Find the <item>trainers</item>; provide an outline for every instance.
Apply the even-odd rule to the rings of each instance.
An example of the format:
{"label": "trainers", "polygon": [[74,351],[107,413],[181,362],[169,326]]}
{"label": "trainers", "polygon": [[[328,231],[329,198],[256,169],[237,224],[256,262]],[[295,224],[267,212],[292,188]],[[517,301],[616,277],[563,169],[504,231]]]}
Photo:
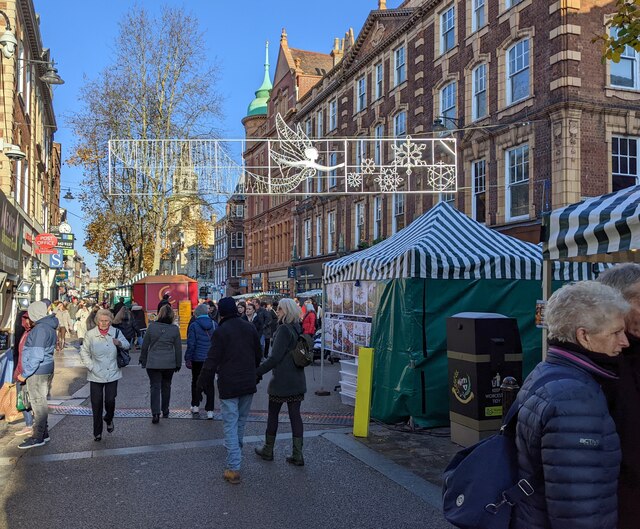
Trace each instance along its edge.
{"label": "trainers", "polygon": [[213,420],[214,418],[214,412],[212,411],[207,411],[207,419],[209,420]]}
{"label": "trainers", "polygon": [[238,471],[228,470],[228,469],[224,471],[224,479],[231,484],[239,484],[241,481],[240,474]]}
{"label": "trainers", "polygon": [[192,414],[198,414],[199,412],[199,407],[197,406],[191,406],[190,410]]}
{"label": "trainers", "polygon": [[45,444],[45,440],[38,440],[32,437],[30,437],[24,441],[19,445],[18,446],[19,449],[24,449],[24,450],[37,447],[42,446]]}
{"label": "trainers", "polygon": [[24,427],[16,432],[15,431],[15,436],[23,436],[27,435],[31,436],[33,432],[32,428],[30,427],[26,427],[27,426]]}

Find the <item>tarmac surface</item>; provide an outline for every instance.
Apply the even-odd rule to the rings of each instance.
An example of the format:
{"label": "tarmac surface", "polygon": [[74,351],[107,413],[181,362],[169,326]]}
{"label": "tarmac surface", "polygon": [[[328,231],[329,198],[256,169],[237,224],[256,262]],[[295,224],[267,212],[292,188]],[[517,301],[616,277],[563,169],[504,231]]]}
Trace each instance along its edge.
{"label": "tarmac surface", "polygon": [[[132,361],[119,382],[114,433],[103,432],[102,443],[93,440],[85,370],[75,347],[69,346],[56,357],[56,369],[50,400],[50,443],[24,452],[16,447],[23,440],[13,434],[24,425],[0,423],[0,529],[43,527],[51,529],[126,527],[135,528],[283,528],[303,526],[307,529],[380,528],[448,528],[440,509],[440,474],[457,447],[449,441],[447,429],[417,432],[373,424],[368,439],[358,439],[351,435],[353,408],[342,404],[335,388],[339,379],[339,364],[324,364],[322,375],[319,364],[306,368],[308,390],[303,406],[305,467],[290,466],[283,460],[290,449],[291,437],[286,411],[281,415],[274,462],[261,461],[252,451],[263,443],[266,420],[268,374],[263,380],[253,401],[251,418],[246,427],[241,474],[243,483],[233,486],[222,480],[226,454],[216,396],[216,419],[206,421],[203,402],[199,420],[189,413],[191,372],[184,367],[173,378],[170,417],[153,426],[148,408],[149,388],[146,372],[137,365],[138,355],[132,353]],[[329,390],[330,396],[315,395],[317,389]]]}

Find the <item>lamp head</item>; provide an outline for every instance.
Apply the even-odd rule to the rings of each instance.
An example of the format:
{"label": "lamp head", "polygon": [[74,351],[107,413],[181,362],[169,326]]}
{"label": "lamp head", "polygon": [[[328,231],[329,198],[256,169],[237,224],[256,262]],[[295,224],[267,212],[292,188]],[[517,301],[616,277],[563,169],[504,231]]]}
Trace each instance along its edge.
{"label": "lamp head", "polygon": [[54,85],[59,85],[64,84],[64,80],[59,76],[58,71],[55,67],[49,66],[45,74],[40,77],[41,80],[47,84]]}
{"label": "lamp head", "polygon": [[3,151],[6,156],[11,160],[15,161],[22,160],[26,158],[26,154],[22,151],[20,149],[17,145],[11,144],[4,144],[4,148]]}
{"label": "lamp head", "polygon": [[5,58],[9,59],[13,57],[14,55],[17,44],[17,40],[14,34],[10,29],[6,29],[4,33],[0,37],[0,46],[2,49],[2,53]]}

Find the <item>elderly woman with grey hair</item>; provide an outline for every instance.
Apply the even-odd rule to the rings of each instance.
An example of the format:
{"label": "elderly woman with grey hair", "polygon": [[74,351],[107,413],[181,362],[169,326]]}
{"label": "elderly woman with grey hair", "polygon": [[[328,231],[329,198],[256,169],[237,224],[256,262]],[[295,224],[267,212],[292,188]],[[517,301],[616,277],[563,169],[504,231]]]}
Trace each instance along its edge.
{"label": "elderly woman with grey hair", "polygon": [[[95,441],[101,441],[102,436],[103,420],[107,426],[107,432],[111,433],[114,429],[115,400],[117,395],[117,382],[122,376],[122,372],[117,363],[117,345],[127,350],[131,346],[122,333],[111,325],[113,318],[111,311],[106,309],[99,309],[95,316],[96,326],[87,332],[80,351],[80,357],[82,362],[88,370],[87,379],[90,383],[90,396],[93,414],[93,432]],[[103,405],[105,414],[103,418]]]}
{"label": "elderly woman with grey hair", "polygon": [[603,381],[617,379],[615,359],[628,344],[625,334],[625,317],[630,307],[618,291],[594,280],[563,286],[548,301],[545,313],[550,345],[547,358],[537,366],[525,381],[514,405],[519,407],[516,431],[519,477],[533,482],[533,492],[514,507],[511,527],[515,529],[531,529],[566,526],[588,529],[615,529],[617,525],[617,484],[621,455],[619,438],[601,386]]}
{"label": "elderly woman with grey hair", "polygon": [[303,442],[303,426],[300,409],[306,390],[306,381],[304,369],[295,365],[291,352],[303,330],[300,325],[301,311],[295,301],[289,298],[281,299],[277,307],[278,326],[275,333],[268,358],[258,367],[257,372],[258,378],[272,370],[272,375],[268,388],[269,401],[268,416],[264,446],[260,449],[256,448],[255,452],[263,459],[272,462],[274,446],[278,427],[278,418],[283,403],[287,403],[289,417],[292,430],[293,454],[286,458],[287,462],[297,466],[304,466],[304,461],[302,452]]}

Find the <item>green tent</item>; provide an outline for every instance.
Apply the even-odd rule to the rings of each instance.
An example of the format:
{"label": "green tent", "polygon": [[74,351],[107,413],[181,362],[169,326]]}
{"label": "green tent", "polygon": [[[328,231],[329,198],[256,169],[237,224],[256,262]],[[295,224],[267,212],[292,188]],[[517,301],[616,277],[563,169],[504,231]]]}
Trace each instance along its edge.
{"label": "green tent", "polygon": [[[375,351],[372,417],[387,423],[399,422],[411,417],[421,426],[439,426],[449,424],[447,366],[446,319],[453,314],[470,311],[499,313],[517,319],[523,347],[523,376],[527,375],[541,359],[541,330],[534,325],[536,301],[541,298],[542,251],[540,247],[505,235],[485,227],[442,201],[392,237],[372,247],[326,264],[324,270],[324,283],[363,281],[381,282],[378,309],[373,319],[371,345]],[[554,278],[557,282],[586,279],[591,276],[591,266],[584,263],[555,263]]]}

